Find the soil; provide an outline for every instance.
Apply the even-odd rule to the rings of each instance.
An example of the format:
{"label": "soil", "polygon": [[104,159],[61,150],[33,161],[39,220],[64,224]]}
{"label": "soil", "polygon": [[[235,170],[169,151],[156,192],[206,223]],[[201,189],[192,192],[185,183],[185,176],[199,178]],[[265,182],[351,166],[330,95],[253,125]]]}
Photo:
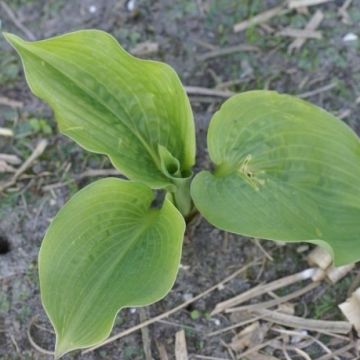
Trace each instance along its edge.
{"label": "soil", "polygon": [[[236,81],[225,89],[237,92],[256,89],[271,89],[292,94],[302,94],[310,101],[339,116],[359,134],[360,130],[360,40],[344,41],[346,34],[353,33],[360,37],[360,2],[354,0],[347,9],[348,19],[338,12],[345,2],[340,0],[309,8],[305,11],[290,11],[269,21],[266,25],[254,27],[240,33],[233,33],[232,25],[281,3],[276,0],[199,0],[195,1],[151,0],[126,1],[118,0],[9,0],[5,3],[12,9],[17,19],[38,39],[82,28],[98,28],[112,33],[126,49],[130,49],[147,40],[159,44],[159,52],[145,56],[167,62],[176,69],[185,85],[209,88],[225,86],[227,81]],[[18,57],[0,35],[0,96],[20,101],[23,105],[20,109],[0,104],[0,127],[13,128],[15,137],[0,137],[0,153],[14,154],[24,161],[41,138],[46,138],[49,143],[46,151],[16,184],[0,197],[0,359],[49,359],[53,357],[37,351],[29,341],[27,333],[31,322],[36,318],[36,326],[30,327],[33,340],[43,348],[51,350],[54,344],[54,334],[41,306],[37,273],[37,256],[40,244],[50,221],[70,196],[96,178],[77,179],[77,175],[89,169],[110,168],[110,162],[102,156],[87,153],[58,132],[50,109],[31,94],[25,82]],[[175,333],[180,329],[185,329],[188,353],[222,359],[230,359],[231,355],[224,343],[230,342],[235,332],[229,332],[219,336],[207,337],[206,334],[232,324],[232,317],[225,315],[209,316],[217,303],[254,286],[307,268],[306,254],[300,244],[283,245],[262,240],[261,245],[273,257],[273,261],[268,260],[261,249],[253,240],[222,232],[201,219],[189,227],[183,250],[182,264],[175,286],[165,299],[145,309],[148,317],[159,314],[202,292],[257,257],[263,258],[262,263],[249,269],[245,274],[234,279],[222,290],[214,292],[168,318],[149,327],[152,354],[155,359],[160,358],[156,343],[164,344],[170,359],[174,358]],[[345,279],[333,286],[324,284],[296,301],[296,314],[324,319],[341,319],[336,305],[345,300],[347,291],[358,270],[357,266]],[[145,359],[141,331],[135,333],[82,357],[78,351],[70,354],[63,359]],[[224,99],[213,97],[191,96],[197,128],[198,157],[195,169],[211,167],[206,150],[206,130],[212,115]],[[288,48],[293,39],[281,36],[277,32],[286,27],[303,28],[316,11],[322,11],[325,17],[319,28],[323,38],[308,40],[298,52],[289,55]],[[139,309],[125,309],[117,318],[113,334],[139,323]],[[206,60],[201,59],[202,55],[214,49],[225,48],[241,44],[256,46],[256,51],[242,51]],[[27,37],[1,7],[0,18],[3,30]],[[312,349],[314,358],[321,354],[320,349]],[[29,119],[34,119],[41,126],[29,125]],[[283,359],[282,353],[274,352],[274,357]],[[0,182],[9,176],[0,173]],[[59,183],[63,185],[56,187],[48,186]],[[329,90],[320,90],[330,84]],[[307,92],[320,89],[312,95]]]}

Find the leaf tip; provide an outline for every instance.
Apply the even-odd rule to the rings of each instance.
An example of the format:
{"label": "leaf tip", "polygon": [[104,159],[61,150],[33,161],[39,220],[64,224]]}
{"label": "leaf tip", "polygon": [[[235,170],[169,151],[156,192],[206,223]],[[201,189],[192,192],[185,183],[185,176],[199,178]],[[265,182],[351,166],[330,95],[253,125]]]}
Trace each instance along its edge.
{"label": "leaf tip", "polygon": [[8,43],[11,43],[11,40],[14,35],[10,33],[6,32],[2,32],[2,34],[5,39]]}
{"label": "leaf tip", "polygon": [[4,32],[2,33],[5,39],[10,45],[16,49],[18,49],[18,47],[22,46],[25,42],[23,39],[18,36],[7,32]]}

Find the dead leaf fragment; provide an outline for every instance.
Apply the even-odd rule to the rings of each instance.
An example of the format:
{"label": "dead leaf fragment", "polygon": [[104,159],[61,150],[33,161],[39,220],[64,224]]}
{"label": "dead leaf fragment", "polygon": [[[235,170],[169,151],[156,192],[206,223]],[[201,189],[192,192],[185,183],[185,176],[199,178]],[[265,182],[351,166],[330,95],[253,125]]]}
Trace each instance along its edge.
{"label": "dead leaf fragment", "polygon": [[344,315],[354,327],[356,330],[359,336],[360,336],[360,288],[359,288],[355,291],[354,291],[350,298],[349,298],[343,303],[339,305],[340,310],[341,310]]}
{"label": "dead leaf fragment", "polygon": [[312,250],[309,254],[307,259],[310,266],[317,266],[319,269],[319,271],[313,275],[313,281],[318,281],[326,278],[330,283],[334,284],[345,276],[354,268],[354,264],[350,264],[338,267],[332,266],[332,258],[328,251],[323,248],[318,246]]}
{"label": "dead leaf fragment", "polygon": [[323,270],[325,270],[330,266],[332,262],[332,258],[329,252],[327,251],[323,248],[319,246],[318,246],[312,250],[309,254],[307,260],[309,265],[312,266],[316,266]]}
{"label": "dead leaf fragment", "polygon": [[159,354],[159,356],[160,360],[169,360],[169,357],[165,347],[163,344],[157,341],[156,340],[156,344]]}
{"label": "dead leaf fragment", "polygon": [[184,330],[181,330],[176,333],[175,342],[175,356],[176,360],[188,360],[188,355],[186,341],[185,334]]}

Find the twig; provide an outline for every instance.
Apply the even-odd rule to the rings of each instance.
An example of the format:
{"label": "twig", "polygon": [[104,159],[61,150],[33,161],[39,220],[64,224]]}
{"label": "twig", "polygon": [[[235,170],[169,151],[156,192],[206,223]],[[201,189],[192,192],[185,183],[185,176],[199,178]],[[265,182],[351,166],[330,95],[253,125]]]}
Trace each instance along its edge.
{"label": "twig", "polygon": [[[333,353],[332,352],[324,343],[312,336],[306,333],[307,334],[302,333],[302,332],[290,330],[279,328],[271,328],[271,332],[272,331],[279,333],[285,334],[298,337],[302,337],[311,339],[311,340],[319,345],[323,350],[329,354]],[[339,360],[339,358],[335,356],[334,358],[335,360]]]}
{"label": "twig", "polygon": [[327,279],[332,283],[330,284],[334,284],[343,278],[355,267],[355,263],[351,264],[345,265],[338,267],[332,266],[327,270],[326,275]]}
{"label": "twig", "polygon": [[165,347],[163,344],[157,341],[155,342],[158,350],[160,360],[169,360],[169,357]]}
{"label": "twig", "polygon": [[343,120],[344,119],[348,117],[352,114],[352,110],[350,109],[346,109],[339,111],[337,115],[338,118]]}
{"label": "twig", "polygon": [[40,204],[40,205],[36,210],[35,216],[33,217],[32,230],[35,231],[36,227],[37,229],[38,221],[39,217],[44,208],[45,204],[47,203],[48,199],[47,197],[44,197]]}
{"label": "twig", "polygon": [[297,38],[308,39],[322,39],[322,35],[321,31],[310,30],[302,29],[285,28],[277,33],[277,35],[281,36]]}
{"label": "twig", "polygon": [[[339,349],[335,350],[330,354],[327,354],[320,357],[315,360],[331,360],[336,355],[340,355],[352,349],[357,345],[352,343],[351,343]],[[358,359],[357,357],[356,359]]]}
{"label": "twig", "polygon": [[70,179],[66,181],[62,182],[59,182],[47,185],[42,188],[42,191],[51,191],[65,186],[76,181],[79,181],[85,178],[92,177],[118,176],[122,175],[121,174],[117,169],[89,169],[82,172],[84,173],[76,174],[74,175],[74,179]]}
{"label": "twig", "polygon": [[271,345],[271,343],[277,340],[281,339],[281,336],[278,336],[278,337],[271,339],[253,347],[238,355],[237,359],[244,359],[247,355],[259,350],[267,346]]}
{"label": "twig", "polygon": [[308,98],[319,94],[325,92],[329,91],[336,87],[336,85],[335,83],[331,83],[331,84],[326,85],[317,89],[299,94],[298,93],[297,97],[302,98]]}
{"label": "twig", "polygon": [[158,323],[161,323],[169,326],[181,328],[186,329],[188,329],[194,332],[201,333],[203,332],[201,330],[196,328],[192,326],[182,324],[171,321],[163,320],[159,320]]}
{"label": "twig", "polygon": [[235,32],[239,32],[243,31],[252,26],[267,22],[268,21],[272,18],[276,16],[282,15],[288,12],[290,10],[284,8],[283,6],[278,6],[273,8],[255,16],[251,18],[241,22],[234,25],[233,30]]}
{"label": "twig", "polygon": [[295,283],[299,281],[305,280],[311,278],[316,270],[315,268],[310,268],[302,271],[298,273],[278,279],[267,284],[259,285],[228,300],[218,303],[215,308],[210,315],[214,315],[224,311],[229,308],[235,306],[251,299],[255,297],[266,293]]}
{"label": "twig", "polygon": [[192,41],[197,44],[203,47],[212,51],[212,50],[216,50],[217,48],[216,46],[209,43],[203,40],[199,39],[193,39]]}
{"label": "twig", "polygon": [[217,49],[208,52],[204,54],[199,56],[198,59],[200,61],[204,61],[217,57],[229,55],[238,52],[258,52],[261,50],[257,47],[252,45],[245,44],[242,44],[238,45],[225,48]]}
{"label": "twig", "polygon": [[346,321],[328,321],[322,320],[306,319],[299,317],[285,314],[265,309],[257,309],[250,312],[256,315],[260,316],[265,320],[279,324],[290,327],[304,329],[312,331],[324,330],[336,333],[344,334],[348,334],[351,330],[352,327],[350,323]]}
{"label": "twig", "polygon": [[30,156],[22,165],[17,171],[14,176],[14,178],[15,182],[17,178],[28,169],[35,160],[40,156],[41,156],[48,144],[47,140],[45,139],[41,139]]}
{"label": "twig", "polygon": [[86,170],[82,173],[75,175],[76,180],[81,180],[88,177],[92,177],[111,176],[118,176],[122,174],[116,169],[89,169],[87,170]]}
{"label": "twig", "polygon": [[197,104],[201,103],[208,104],[213,104],[218,100],[214,97],[204,96],[192,96],[190,100],[191,102],[192,103]]}
{"label": "twig", "polygon": [[342,18],[342,22],[349,25],[350,23],[351,25],[351,18],[348,13],[348,9],[352,3],[353,0],[346,0],[339,10],[338,9],[338,13]]}
{"label": "twig", "polygon": [[139,324],[121,332],[109,338],[102,343],[90,348],[83,351],[82,354],[85,354],[103,346],[121,338],[141,329],[142,327],[147,326],[165,318],[188,306],[190,304],[205,296],[231,280],[237,276],[244,272],[250,267],[258,263],[260,259],[256,259],[235,272],[215,285],[209,288],[203,292],[191,299],[177,306],[170,310]]}
{"label": "twig", "polygon": [[279,360],[279,358],[271,355],[258,352],[254,352],[256,353],[251,353],[247,355],[246,359],[249,360]]}
{"label": "twig", "polygon": [[47,332],[53,335],[55,335],[55,331],[51,329],[46,328],[46,327],[36,323],[33,323],[33,327],[34,326],[40,330]]}
{"label": "twig", "polygon": [[51,184],[46,185],[42,187],[42,191],[44,192],[56,190],[56,189],[61,188],[75,182],[75,179],[71,179],[64,182],[59,182]]}
{"label": "twig", "polygon": [[260,242],[259,239],[255,238],[254,239],[253,238],[254,242],[254,243],[260,250],[265,256],[266,258],[272,262],[274,261],[273,257],[266,251]]}
{"label": "twig", "polygon": [[21,355],[21,352],[17,342],[16,341],[16,340],[13,334],[10,334],[10,337],[11,341],[13,344],[17,353],[20,355]]}
{"label": "twig", "polygon": [[[149,332],[149,328],[144,326],[141,330],[142,337],[143,347],[145,358],[147,360],[152,360],[151,346],[151,342]],[[143,322],[147,320],[147,316],[146,312],[144,308],[140,308],[142,309],[139,309],[139,314],[140,322]]]}
{"label": "twig", "polygon": [[6,13],[12,22],[27,36],[29,40],[34,40],[36,39],[33,33],[25,26],[22,23],[16,16],[14,12],[12,10],[4,1],[0,1],[0,4],[3,9]]}
{"label": "twig", "polygon": [[326,335],[330,337],[333,337],[340,340],[349,342],[350,340],[351,342],[351,338],[349,338],[349,337],[337,334],[322,330],[318,330],[319,333]]}
{"label": "twig", "polygon": [[[324,17],[323,13],[319,10],[318,10],[309,21],[305,27],[304,31],[315,31],[321,23]],[[306,38],[297,38],[289,45],[288,50],[289,53],[292,53],[293,50],[298,50],[303,46],[306,41]]]}
{"label": "twig", "polygon": [[54,355],[54,352],[44,349],[37,344],[36,344],[31,335],[31,328],[34,323],[37,319],[37,316],[35,316],[30,320],[27,331],[27,335],[29,342],[33,348],[37,351],[42,354],[49,355]]}
{"label": "twig", "polygon": [[321,283],[317,283],[313,282],[302,288],[282,297],[275,299],[255,304],[246,305],[225,310],[226,313],[240,312],[249,311],[255,310],[259,308],[261,309],[265,309],[273,307],[289,301],[302,295],[316,288]]}
{"label": "twig", "polygon": [[291,10],[292,9],[307,7],[317,5],[319,5],[328,2],[333,1],[335,0],[290,0],[288,4],[288,6]]}
{"label": "twig", "polygon": [[6,97],[0,96],[0,105],[3,105],[15,108],[21,108],[23,107],[23,103],[19,101],[13,100]]}
{"label": "twig", "polygon": [[293,346],[291,347],[290,348],[290,349],[297,353],[297,354],[301,356],[306,360],[312,360],[310,356],[302,350],[294,346]]}
{"label": "twig", "polygon": [[185,88],[186,92],[190,95],[194,95],[213,96],[215,97],[228,98],[235,94],[234,93],[230,91],[225,91],[200,87],[190,86],[186,86]]}
{"label": "twig", "polygon": [[250,318],[243,321],[229,326],[219,330],[206,334],[207,337],[210,337],[218,335],[225,332],[229,331],[256,321],[260,319],[260,317],[250,317]]}
{"label": "twig", "polygon": [[36,147],[30,156],[22,165],[16,172],[13,176],[11,180],[3,185],[0,184],[0,192],[15,184],[20,175],[24,173],[39,156],[41,156],[45,149],[48,143],[47,140],[43,139],[41,140],[40,140]]}
{"label": "twig", "polygon": [[228,358],[222,358],[210,356],[196,354],[192,354],[191,357],[193,358],[207,360],[228,360]]}
{"label": "twig", "polygon": [[237,85],[248,82],[253,79],[253,75],[249,74],[250,75],[246,75],[238,79],[229,80],[229,81],[222,82],[216,85],[216,88],[221,90],[229,88],[229,87]]}

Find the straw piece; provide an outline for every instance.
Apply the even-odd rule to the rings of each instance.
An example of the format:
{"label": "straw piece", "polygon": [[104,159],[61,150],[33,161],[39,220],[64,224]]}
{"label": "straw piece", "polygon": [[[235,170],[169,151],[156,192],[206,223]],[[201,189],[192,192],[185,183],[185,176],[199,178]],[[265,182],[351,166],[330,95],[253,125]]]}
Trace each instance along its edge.
{"label": "straw piece", "polygon": [[311,278],[317,270],[313,268],[309,268],[295,274],[281,278],[267,284],[262,284],[255,287],[228,300],[218,303],[215,308],[210,315],[214,315],[224,311],[229,308],[233,307],[258,296],[278,289],[292,284],[297,282]]}
{"label": "straw piece", "polygon": [[188,355],[186,341],[185,334],[184,330],[181,330],[177,332],[175,338],[175,359],[178,360],[188,360]]}
{"label": "straw piece", "polygon": [[240,32],[245,30],[250,27],[267,22],[271,19],[276,16],[282,15],[288,12],[289,11],[282,6],[276,6],[276,7],[261,13],[251,18],[241,22],[234,25],[233,30],[235,32]]}
{"label": "straw piece", "polygon": [[[323,13],[319,10],[313,15],[313,16],[308,23],[305,28],[305,31],[315,31],[321,23],[324,17]],[[306,41],[306,38],[298,38],[292,42],[289,46],[288,51],[290,53],[294,50],[298,50],[303,46]]]}
{"label": "straw piece", "polygon": [[329,321],[309,319],[305,319],[300,317],[283,314],[275,311],[271,311],[264,309],[258,309],[250,312],[256,315],[260,316],[265,320],[286,326],[294,328],[303,329],[314,331],[329,331],[335,333],[344,334],[348,334],[351,330],[352,326],[351,326],[350,322],[344,321]]}
{"label": "straw piece", "polygon": [[318,5],[328,2],[331,2],[335,0],[290,0],[288,4],[288,7],[291,9],[303,8],[306,7]]}

